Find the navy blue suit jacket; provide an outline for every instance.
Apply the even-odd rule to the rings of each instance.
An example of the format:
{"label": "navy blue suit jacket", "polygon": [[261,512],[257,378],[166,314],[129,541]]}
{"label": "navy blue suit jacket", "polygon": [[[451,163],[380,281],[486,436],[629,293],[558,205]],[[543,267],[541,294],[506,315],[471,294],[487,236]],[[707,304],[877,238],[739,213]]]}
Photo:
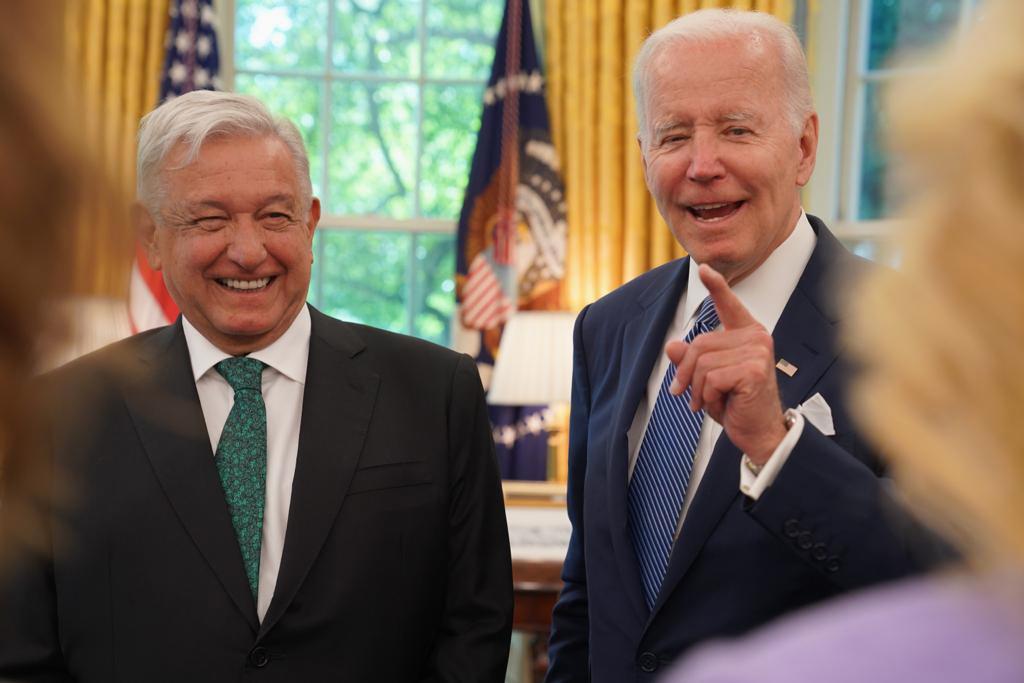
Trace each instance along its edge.
{"label": "navy blue suit jacket", "polygon": [[828,438],[809,423],[774,483],[756,502],[739,493],[740,451],[722,433],[686,517],[653,612],[646,607],[627,521],[627,433],[686,285],[690,259],[677,260],[642,275],[584,309],[576,322],[570,444],[568,509],[573,531],[563,571],[564,587],[554,613],[548,681],[639,681],[652,679],[662,667],[697,642],[710,637],[737,634],[795,608],[848,590],[911,573],[931,561],[927,553],[917,553],[915,525],[889,501],[880,462],[859,438],[849,418],[842,390],[847,372],[837,347],[838,310],[832,278],[840,273],[855,275],[870,265],[847,251],[817,218],[809,217],[817,236],[816,247],[773,332],[775,354],[799,368],[793,376],[776,373],[783,406],[792,408],[819,392],[832,408],[836,434]]}

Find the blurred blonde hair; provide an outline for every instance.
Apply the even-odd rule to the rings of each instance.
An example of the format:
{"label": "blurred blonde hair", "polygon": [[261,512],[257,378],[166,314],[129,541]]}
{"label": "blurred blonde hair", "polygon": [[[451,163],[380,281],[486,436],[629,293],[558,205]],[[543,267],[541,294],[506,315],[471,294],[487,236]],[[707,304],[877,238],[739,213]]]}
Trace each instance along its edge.
{"label": "blurred blonde hair", "polygon": [[53,297],[63,292],[69,263],[61,233],[69,228],[76,205],[78,185],[83,174],[79,141],[72,133],[73,106],[69,106],[63,75],[62,34],[65,3],[54,0],[6,3],[0,29],[0,208],[0,370],[0,561],[12,536],[38,539],[38,516],[31,513],[48,488],[39,444],[37,383],[32,380],[40,354],[55,333],[47,325]]}
{"label": "blurred blonde hair", "polygon": [[982,565],[1024,562],[1024,196],[1024,2],[986,2],[983,15],[964,42],[946,48],[937,75],[894,95],[893,142],[909,159],[922,196],[912,210],[913,226],[904,237],[904,260],[900,270],[878,273],[858,295],[852,340],[867,368],[854,393],[862,417],[890,458],[902,489],[930,521],[959,540],[971,560]]}

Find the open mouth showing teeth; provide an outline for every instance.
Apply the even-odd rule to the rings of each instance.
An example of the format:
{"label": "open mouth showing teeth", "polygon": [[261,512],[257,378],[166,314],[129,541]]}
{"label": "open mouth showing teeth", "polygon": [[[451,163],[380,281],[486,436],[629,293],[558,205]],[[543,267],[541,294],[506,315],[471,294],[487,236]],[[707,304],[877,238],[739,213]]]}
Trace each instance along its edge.
{"label": "open mouth showing teeth", "polygon": [[229,289],[241,291],[248,291],[259,290],[264,288],[274,279],[271,277],[258,278],[260,279],[247,280],[220,278],[216,280],[222,286]]}
{"label": "open mouth showing teeth", "polygon": [[700,220],[705,221],[714,221],[721,220],[730,216],[738,210],[744,202],[738,201],[736,202],[695,205],[687,207],[690,213]]}

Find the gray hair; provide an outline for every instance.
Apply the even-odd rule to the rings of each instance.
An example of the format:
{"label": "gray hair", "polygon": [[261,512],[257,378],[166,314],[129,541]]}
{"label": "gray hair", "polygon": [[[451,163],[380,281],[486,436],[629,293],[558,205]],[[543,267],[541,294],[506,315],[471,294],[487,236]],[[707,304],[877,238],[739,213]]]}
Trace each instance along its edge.
{"label": "gray hair", "polygon": [[649,73],[656,57],[670,46],[681,44],[707,44],[730,38],[747,38],[753,46],[765,43],[774,44],[778,50],[784,90],[783,95],[787,116],[796,132],[802,130],[806,117],[814,111],[805,56],[798,37],[791,26],[771,15],[759,12],[725,9],[705,9],[682,15],[650,35],[641,46],[635,61],[633,71],[633,83],[641,140],[645,139],[649,123],[646,119]]}
{"label": "gray hair", "polygon": [[186,166],[197,159],[201,146],[212,137],[252,137],[275,136],[285,144],[291,154],[300,186],[300,200],[304,209],[308,209],[312,196],[308,157],[300,132],[290,120],[274,117],[258,99],[247,95],[205,90],[196,90],[166,101],[141,119],[138,133],[137,176],[136,186],[137,198],[154,216],[158,214],[166,190],[160,176],[167,157],[175,146],[183,142],[188,146],[181,166]]}

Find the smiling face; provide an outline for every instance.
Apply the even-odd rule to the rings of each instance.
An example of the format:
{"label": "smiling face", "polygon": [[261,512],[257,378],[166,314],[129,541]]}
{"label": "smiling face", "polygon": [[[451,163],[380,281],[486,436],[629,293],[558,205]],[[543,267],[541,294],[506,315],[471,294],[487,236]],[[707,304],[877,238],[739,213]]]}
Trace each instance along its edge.
{"label": "smiling face", "polygon": [[660,211],[678,241],[698,263],[708,263],[734,284],[753,272],[792,231],[800,214],[799,189],[808,181],[813,170],[817,139],[817,116],[808,114],[800,132],[795,132],[783,101],[784,86],[776,47],[731,37],[704,44],[671,44],[654,58],[648,78],[646,120],[641,146],[646,181]]}
{"label": "smiling face", "polygon": [[310,280],[313,234],[321,211],[316,198],[306,210],[293,161],[285,144],[275,136],[212,138],[203,144],[195,161],[179,169],[186,148],[181,143],[170,152],[162,174],[165,189],[160,215],[154,216],[137,206],[136,217],[151,268],[162,270],[166,287],[186,318],[215,346],[235,356],[266,347],[287,330],[304,304]]}

